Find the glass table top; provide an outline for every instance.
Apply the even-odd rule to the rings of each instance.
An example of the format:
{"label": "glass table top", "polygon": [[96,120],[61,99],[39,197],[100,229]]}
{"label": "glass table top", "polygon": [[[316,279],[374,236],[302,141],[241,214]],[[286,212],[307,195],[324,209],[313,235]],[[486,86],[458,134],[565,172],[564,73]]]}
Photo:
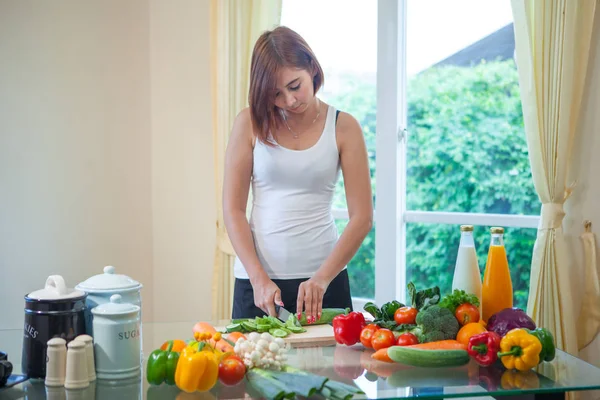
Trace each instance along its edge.
{"label": "glass table top", "polygon": [[[361,389],[365,394],[354,398],[392,399],[409,398],[440,398],[562,393],[567,391],[600,390],[600,369],[565,352],[557,351],[555,361],[547,362],[528,372],[507,371],[500,365],[484,368],[473,362],[461,367],[447,368],[421,368],[375,361],[370,357],[373,351],[363,348],[360,344],[353,346],[331,345],[293,348],[288,355],[288,364],[335,380],[354,385]],[[140,367],[140,377],[117,381],[96,380],[87,389],[75,390],[47,388],[42,380],[29,380],[9,388],[0,388],[0,399],[111,399],[248,399],[255,394],[245,381],[235,386],[225,386],[218,383],[210,392],[189,394],[169,385],[153,386],[148,384],[145,377],[145,360]],[[193,322],[176,323],[144,323],[142,331],[143,353],[147,355],[169,339],[191,339]],[[8,353],[8,359],[14,366],[13,374],[20,374],[23,330],[0,330],[0,350]],[[225,326],[228,321],[221,321],[214,326]]]}

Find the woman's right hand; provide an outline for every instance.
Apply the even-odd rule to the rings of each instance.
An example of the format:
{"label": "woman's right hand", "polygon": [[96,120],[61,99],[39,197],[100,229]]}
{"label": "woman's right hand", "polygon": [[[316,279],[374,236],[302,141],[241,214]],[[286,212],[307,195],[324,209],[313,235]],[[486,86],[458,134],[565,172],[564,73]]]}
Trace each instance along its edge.
{"label": "woman's right hand", "polygon": [[265,278],[252,283],[254,295],[254,301],[255,305],[269,315],[276,317],[275,304],[283,306],[283,303],[281,299],[281,291],[277,285],[269,278]]}

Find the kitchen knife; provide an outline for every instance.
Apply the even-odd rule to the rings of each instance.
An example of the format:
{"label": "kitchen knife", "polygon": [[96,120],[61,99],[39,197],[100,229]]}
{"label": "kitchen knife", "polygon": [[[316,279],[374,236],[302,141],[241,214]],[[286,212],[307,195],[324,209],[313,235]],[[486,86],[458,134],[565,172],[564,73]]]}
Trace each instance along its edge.
{"label": "kitchen knife", "polygon": [[283,307],[277,304],[275,304],[275,310],[277,314],[277,318],[284,322],[286,322],[290,316],[291,314],[290,312]]}

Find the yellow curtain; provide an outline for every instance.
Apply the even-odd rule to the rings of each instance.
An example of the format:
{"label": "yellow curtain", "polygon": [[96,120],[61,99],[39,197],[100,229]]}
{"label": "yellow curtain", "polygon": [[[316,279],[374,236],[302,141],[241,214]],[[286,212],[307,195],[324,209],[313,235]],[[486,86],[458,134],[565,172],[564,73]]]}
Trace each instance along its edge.
{"label": "yellow curtain", "polygon": [[559,348],[577,356],[578,352],[575,314],[571,290],[569,264],[572,258],[563,236],[562,221],[565,215],[563,205],[572,190],[567,184],[566,179],[571,161],[571,151],[577,132],[581,100],[586,77],[596,0],[547,0],[543,1],[525,0],[512,0],[517,62],[525,127],[534,184],[542,203],[540,224],[532,258],[530,288],[527,311],[537,324],[553,331]]}
{"label": "yellow curtain", "polygon": [[215,183],[217,207],[217,218],[216,223],[217,243],[214,260],[212,290],[212,320],[229,319],[231,314],[233,291],[233,266],[235,254],[227,234],[223,220],[222,199],[222,188],[225,151],[234,118],[247,104],[251,55],[255,41],[262,32],[273,28],[279,24],[281,11],[281,0],[211,0],[211,43],[212,111],[215,169]]}
{"label": "yellow curtain", "polygon": [[600,332],[600,283],[597,263],[596,240],[591,228],[591,222],[587,221],[585,224],[585,232],[581,235],[584,251],[585,287],[582,305],[577,324],[578,346],[580,350],[589,345]]}

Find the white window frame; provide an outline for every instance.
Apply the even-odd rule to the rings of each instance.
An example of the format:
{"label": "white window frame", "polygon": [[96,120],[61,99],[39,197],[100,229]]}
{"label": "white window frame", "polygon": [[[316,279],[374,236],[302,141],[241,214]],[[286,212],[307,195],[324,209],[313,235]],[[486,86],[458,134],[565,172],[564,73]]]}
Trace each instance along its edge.
{"label": "white window frame", "polygon": [[[479,226],[499,226],[517,228],[538,228],[539,216],[472,213],[417,211],[406,210],[406,153],[407,129],[406,84],[407,80],[406,57],[406,40],[407,0],[378,0],[377,110],[376,155],[376,174],[377,180],[375,214],[376,237],[375,244],[375,299],[353,298],[353,306],[361,311],[366,301],[373,300],[379,304],[395,299],[406,302],[406,223],[468,224]],[[333,209],[334,217],[341,220],[348,220],[348,209]]]}

